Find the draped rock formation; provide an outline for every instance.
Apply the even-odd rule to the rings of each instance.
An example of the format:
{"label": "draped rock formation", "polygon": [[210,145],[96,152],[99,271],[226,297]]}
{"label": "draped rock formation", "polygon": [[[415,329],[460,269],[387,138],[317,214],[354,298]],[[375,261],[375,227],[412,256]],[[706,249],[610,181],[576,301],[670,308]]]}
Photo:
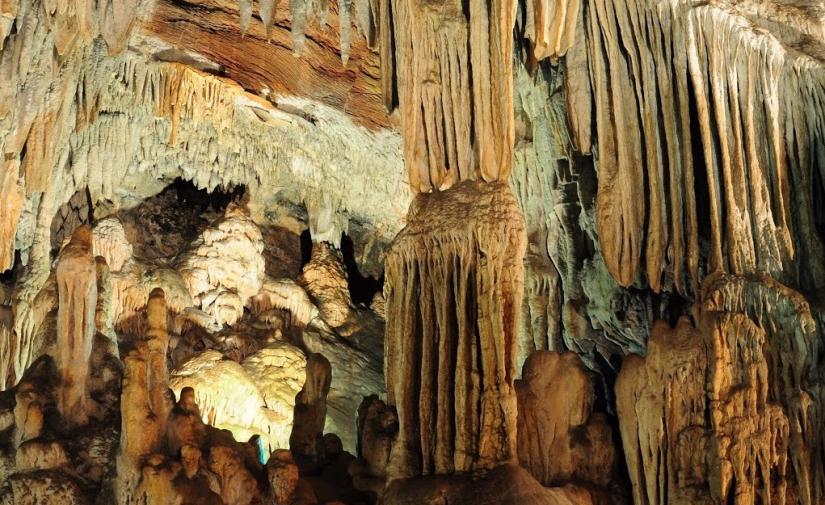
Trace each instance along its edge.
{"label": "draped rock formation", "polygon": [[399,433],[392,450],[390,474],[395,477],[487,469],[516,459],[516,400],[513,388],[523,276],[522,258],[525,247],[524,221],[507,185],[468,181],[458,184],[449,191],[418,195],[411,208],[407,225],[396,238],[388,255],[385,290],[387,321],[385,352],[388,403],[398,409]]}
{"label": "draped rock formation", "polygon": [[517,6],[516,2],[501,0],[474,0],[467,7],[456,1],[433,4],[416,0],[382,0],[377,7],[378,32],[382,69],[382,89],[387,107],[393,108],[396,94],[401,115],[405,162],[412,190],[423,192],[446,189],[459,181],[481,178],[486,181],[503,181],[509,175],[512,165],[514,130],[512,96],[512,34]]}
{"label": "draped rock formation", "polygon": [[[725,2],[695,5],[682,0],[616,2],[600,0],[587,3],[583,14],[588,63],[568,67],[568,89],[593,91],[577,95],[568,112],[582,117],[593,111],[596,122],[572,121],[574,138],[593,137],[599,145],[595,157],[599,170],[596,216],[601,247],[608,270],[621,285],[629,286],[642,271],[654,292],[662,290],[663,274],[670,275],[679,293],[699,293],[700,256],[707,255],[707,273],[721,270],[738,274],[764,270],[787,284],[809,288],[823,285],[822,246],[814,231],[812,197],[821,168],[815,148],[824,133],[816,112],[825,92],[820,55],[822,21],[816,11],[779,2],[745,2],[738,8],[727,7]],[[709,248],[700,252],[700,238],[710,240]]]}

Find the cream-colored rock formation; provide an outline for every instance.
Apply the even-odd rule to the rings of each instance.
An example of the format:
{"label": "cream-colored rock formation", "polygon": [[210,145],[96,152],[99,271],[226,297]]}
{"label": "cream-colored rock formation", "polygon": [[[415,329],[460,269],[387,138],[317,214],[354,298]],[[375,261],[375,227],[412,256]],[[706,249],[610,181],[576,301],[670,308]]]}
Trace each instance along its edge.
{"label": "cream-colored rock formation", "polygon": [[260,291],[264,276],[263,239],[259,230],[242,207],[231,204],[223,218],[208,228],[198,237],[179,261],[178,268],[196,306],[212,316],[220,325],[233,325],[242,315],[244,306]]}

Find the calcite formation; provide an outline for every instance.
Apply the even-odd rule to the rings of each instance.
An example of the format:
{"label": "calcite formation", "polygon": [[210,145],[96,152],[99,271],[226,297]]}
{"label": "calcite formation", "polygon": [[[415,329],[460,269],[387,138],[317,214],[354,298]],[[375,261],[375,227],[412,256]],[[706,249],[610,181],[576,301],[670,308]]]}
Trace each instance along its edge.
{"label": "calcite formation", "polygon": [[336,328],[342,326],[347,320],[350,315],[351,301],[346,274],[340,252],[327,242],[314,243],[310,260],[304,267],[299,281],[317,302],[320,314],[327,323]]}
{"label": "calcite formation", "polygon": [[[792,212],[791,208],[810,209],[813,161],[806,146],[816,145],[823,134],[811,105],[822,100],[822,65],[812,64],[821,52],[821,13],[783,2],[723,2],[698,5],[678,0],[667,1],[589,2],[584,11],[588,68],[577,66],[569,77],[573,87],[593,89],[570,107],[594,112],[595,124],[581,123],[581,128],[591,128],[599,145],[597,215],[600,243],[609,272],[623,286],[631,285],[641,270],[654,291],[660,291],[664,271],[670,272],[678,292],[699,292],[700,256],[707,253],[707,271],[725,270],[732,273],[769,272],[781,281],[807,287],[822,286],[821,245],[814,232],[811,210]],[[700,252],[700,236],[710,241],[708,250]],[[575,137],[588,136],[587,130],[578,130]]]}
{"label": "calcite formation", "polygon": [[617,405],[625,450],[636,503],[687,503],[724,501],[735,497],[736,503],[748,504],[782,502],[798,497],[801,503],[818,503],[822,496],[820,486],[812,476],[819,444],[808,408],[816,375],[811,375],[805,363],[817,344],[810,338],[813,327],[809,306],[799,294],[768,279],[717,274],[705,282],[703,303],[697,308],[697,326],[683,318],[674,330],[660,322],[655,326],[646,359],[627,359],[616,383]]}
{"label": "calcite formation", "polygon": [[0,461],[0,504],[394,505],[409,504],[821,505],[825,500],[825,382],[822,337],[825,320],[823,94],[825,51],[825,7],[813,0],[479,0],[436,2],[421,0],[197,0],[0,0]]}
{"label": "calcite formation", "polygon": [[57,342],[57,364],[61,380],[61,387],[58,398],[58,406],[66,421],[75,425],[85,424],[87,417],[89,363],[96,329],[96,316],[98,299],[97,284],[98,275],[95,260],[92,254],[92,243],[91,230],[85,226],[76,230],[70,241],[60,253],[56,273],[58,287]]}
{"label": "calcite formation", "polygon": [[445,192],[419,195],[411,207],[407,226],[394,241],[387,258],[386,301],[387,324],[385,351],[388,403],[398,410],[399,432],[392,451],[390,473],[395,477],[487,469],[516,459],[516,403],[514,383],[523,274],[522,259],[526,244],[523,220],[508,186],[498,183],[483,183],[467,181]]}
{"label": "calcite formation", "polygon": [[307,359],[306,380],[300,392],[296,395],[293,427],[289,439],[289,447],[293,454],[299,459],[299,463],[310,465],[317,464],[324,456],[324,449],[323,438],[327,407],[326,403],[331,383],[331,364],[322,354],[314,353],[309,355]]}
{"label": "calcite formation", "polygon": [[232,205],[227,210],[223,218],[206,229],[179,261],[179,270],[194,301],[200,308],[213,317],[218,324],[232,325],[240,318],[249,299],[260,291],[264,275],[263,240],[260,231],[241,206]]}
{"label": "calcite formation", "polygon": [[522,378],[515,383],[518,400],[518,455],[520,463],[545,486],[566,484],[573,481],[586,482],[596,485],[605,485],[611,481],[615,457],[611,429],[602,416],[595,415],[593,411],[595,392],[593,377],[575,353],[558,353],[550,351],[539,351],[530,355],[525,363]]}

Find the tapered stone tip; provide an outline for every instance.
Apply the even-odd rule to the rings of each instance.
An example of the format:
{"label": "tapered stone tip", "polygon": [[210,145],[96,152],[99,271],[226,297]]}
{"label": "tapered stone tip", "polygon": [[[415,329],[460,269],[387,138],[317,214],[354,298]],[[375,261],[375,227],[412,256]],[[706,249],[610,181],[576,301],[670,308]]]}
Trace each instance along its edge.
{"label": "tapered stone tip", "polygon": [[150,297],[149,295],[150,300],[155,299],[161,300],[165,300],[165,293],[163,289],[159,287],[155,287],[150,293]]}
{"label": "tapered stone tip", "polygon": [[87,225],[82,225],[74,231],[70,240],[70,245],[75,246],[82,247],[87,250],[91,250],[92,246],[92,232],[91,228]]}

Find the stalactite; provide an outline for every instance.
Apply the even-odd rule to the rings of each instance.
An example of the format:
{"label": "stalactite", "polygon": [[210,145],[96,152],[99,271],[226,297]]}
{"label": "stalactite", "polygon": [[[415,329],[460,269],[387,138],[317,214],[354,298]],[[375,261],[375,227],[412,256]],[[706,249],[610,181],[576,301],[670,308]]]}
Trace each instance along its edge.
{"label": "stalactite", "polygon": [[[699,269],[699,234],[710,237],[707,272],[726,271],[733,273],[767,272],[783,282],[806,289],[825,284],[825,271],[816,259],[822,256],[822,246],[812,227],[811,172],[821,169],[818,157],[807,155],[825,134],[825,128],[811,115],[825,96],[821,66],[812,64],[812,53],[799,34],[774,23],[768,32],[759,26],[772,18],[785,19],[796,11],[768,4],[735,12],[717,4],[694,5],[678,0],[659,1],[636,0],[620,4],[602,0],[586,4],[583,43],[588,48],[590,80],[594,96],[599,183],[597,214],[600,244],[610,273],[624,287],[634,282],[643,263],[646,280],[654,291],[662,289],[663,272],[672,271],[677,291],[696,296],[703,273]],[[577,48],[567,89],[575,97],[569,107],[589,106]],[[706,171],[708,209],[697,208],[695,170]],[[576,141],[586,147],[591,126],[588,121],[570,121]],[[698,230],[699,215],[710,215],[710,229]],[[802,32],[814,37],[816,29],[795,20]],[[701,145],[704,156],[694,160],[693,145]]]}
{"label": "stalactite", "polygon": [[339,0],[339,21],[341,60],[343,65],[346,66],[349,59],[351,40],[351,30],[352,22],[350,18],[350,14],[352,9],[352,0]]}
{"label": "stalactite", "polygon": [[389,472],[393,477],[487,469],[515,458],[515,394],[513,389],[523,282],[523,258],[526,242],[523,219],[508,187],[499,183],[464,182],[445,192],[419,196],[411,208],[407,226],[396,238],[388,255],[385,290],[387,318],[385,346],[385,370],[388,403],[398,409],[399,433],[393,447]]}
{"label": "stalactite", "polygon": [[277,0],[261,0],[259,4],[261,20],[266,30],[267,39],[270,39],[272,31],[273,15],[277,7]]}
{"label": "stalactite", "polygon": [[[408,0],[396,0],[380,7],[379,40],[384,68],[383,87],[385,94],[397,90],[401,112],[406,164],[411,185],[415,191],[426,192],[446,189],[458,181],[481,178],[487,181],[505,180],[512,169],[514,134],[512,79],[512,31],[517,3],[502,0],[470,2],[468,18],[460,2],[451,1],[435,8],[428,3]],[[391,96],[385,96],[385,103],[391,104]]]}
{"label": "stalactite", "polygon": [[581,0],[529,0],[524,3],[526,21],[523,36],[531,41],[533,52],[533,57],[537,60],[548,58],[556,59],[564,55],[571,47],[577,31],[576,27],[580,14]]}

